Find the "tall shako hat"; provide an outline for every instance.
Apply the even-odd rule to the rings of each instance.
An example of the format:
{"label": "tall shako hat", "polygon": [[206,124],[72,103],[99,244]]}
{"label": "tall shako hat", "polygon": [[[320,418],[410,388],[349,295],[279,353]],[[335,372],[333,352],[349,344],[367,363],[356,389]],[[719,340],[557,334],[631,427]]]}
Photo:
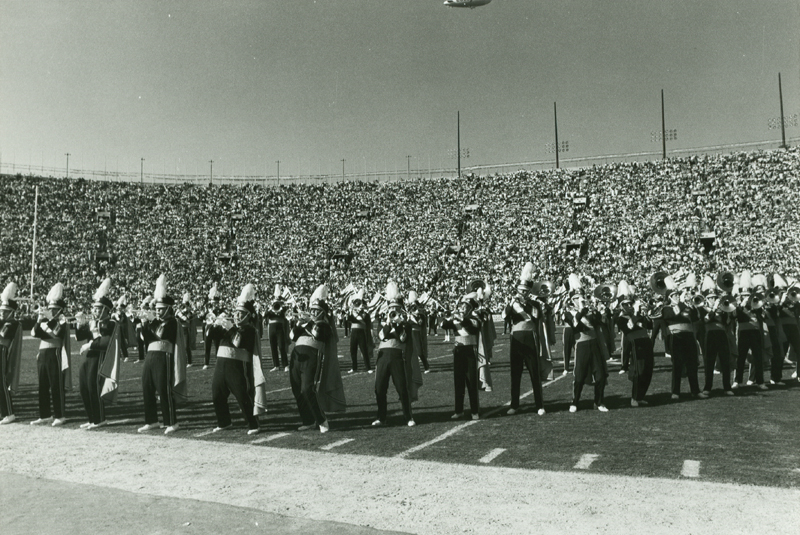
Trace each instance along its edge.
{"label": "tall shako hat", "polygon": [[115,307],[119,308],[123,308],[128,305],[127,304],[127,297],[125,293],[123,293],[118,299],[115,304]]}
{"label": "tall shako hat", "polygon": [[516,289],[521,290],[531,290],[533,283],[532,279],[533,269],[533,265],[530,261],[524,265],[524,266],[521,272],[520,279]]}
{"label": "tall shako hat", "polygon": [[256,292],[253,284],[249,283],[243,287],[240,295],[237,299],[236,304],[236,310],[239,311],[247,312],[254,315],[256,314],[255,305],[255,300]]}
{"label": "tall shako hat", "polygon": [[0,310],[15,310],[19,307],[16,301],[17,284],[11,281],[5,288],[0,296]]}
{"label": "tall shako hat", "polygon": [[577,274],[571,273],[568,277],[566,285],[569,291],[570,298],[574,299],[581,296],[581,292],[582,286],[580,279]]}
{"label": "tall shako hat", "polygon": [[315,309],[322,310],[327,313],[329,309],[327,302],[329,292],[328,288],[326,284],[320,284],[317,288],[313,293],[309,301],[309,309]]}
{"label": "tall shako hat", "polygon": [[619,299],[619,304],[633,304],[635,296],[633,291],[625,280],[621,280],[617,288],[617,295]]}
{"label": "tall shako hat", "polygon": [[208,296],[209,300],[215,301],[220,299],[217,283],[215,282],[209,292]]}
{"label": "tall shako hat", "polygon": [[140,308],[145,309],[149,308],[152,301],[152,296],[148,295],[149,296],[145,296],[141,303],[141,304]]}
{"label": "tall shako hat", "polygon": [[355,308],[361,307],[364,303],[365,290],[362,288],[351,296],[349,300],[350,307],[357,307]]}
{"label": "tall shako hat", "polygon": [[108,308],[109,310],[113,308],[113,304],[108,295],[111,285],[111,278],[106,278],[101,284],[93,296],[93,306],[103,306]]}
{"label": "tall shako hat", "polygon": [[63,284],[59,282],[54,285],[51,289],[47,295],[46,300],[48,308],[66,308],[66,303],[63,297],[64,289]]}
{"label": "tall shako hat", "polygon": [[156,288],[153,295],[154,297],[154,306],[162,305],[173,306],[175,302],[173,298],[167,294],[167,283],[165,274],[161,274],[157,280],[156,284]]}
{"label": "tall shako hat", "polygon": [[397,284],[393,281],[390,280],[387,284],[385,294],[385,298],[387,302],[387,307],[390,309],[399,309],[403,307],[403,298],[399,291]]}

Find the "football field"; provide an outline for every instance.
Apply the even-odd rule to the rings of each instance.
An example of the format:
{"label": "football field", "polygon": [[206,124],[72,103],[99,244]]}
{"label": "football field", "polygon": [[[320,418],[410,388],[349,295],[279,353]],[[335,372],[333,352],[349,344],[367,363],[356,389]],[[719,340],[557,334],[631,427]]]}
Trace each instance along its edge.
{"label": "football field", "polygon": [[[227,442],[251,446],[421,460],[539,470],[572,471],[643,477],[672,478],[796,488],[800,486],[800,423],[800,389],[788,364],[784,371],[787,386],[762,391],[743,386],[734,397],[722,396],[720,376],[715,377],[715,389],[708,400],[692,399],[685,379],[680,401],[670,400],[670,361],[659,352],[646,407],[630,408],[630,383],[625,375],[618,374],[620,364],[611,364],[605,402],[611,412],[603,413],[592,409],[593,386],[585,386],[578,413],[567,412],[572,396],[572,374],[562,376],[560,341],[556,348],[555,378],[544,382],[545,416],[535,414],[527,373],[522,380],[522,411],[513,416],[505,415],[510,397],[509,336],[501,334],[496,342],[492,367],[493,392],[480,392],[481,420],[453,419],[454,394],[451,343],[444,343],[442,334],[429,337],[431,367],[413,409],[417,427],[406,427],[394,388],[390,385],[389,426],[371,427],[376,414],[374,375],[365,373],[360,360],[360,372],[350,375],[349,341],[340,330],[339,356],[348,407],[347,413],[330,415],[331,431],[325,435],[315,431],[297,432],[300,422],[286,372],[266,372],[269,405],[267,414],[261,417],[261,434],[249,436],[234,397],[230,397],[234,428],[216,433],[210,386],[214,367],[202,371],[202,345],[195,349],[194,366],[188,370],[190,401],[177,409],[181,429],[174,436],[209,443]],[[140,378],[142,363],[123,363],[119,401],[107,410],[110,426],[89,433],[118,433],[134,435],[144,420]],[[38,417],[35,368],[36,340],[25,339],[21,391],[14,400],[20,426]],[[77,389],[67,394],[68,429],[86,421]],[[263,368],[271,368],[268,339],[262,340]],[[75,353],[73,360],[75,386],[82,357]]]}

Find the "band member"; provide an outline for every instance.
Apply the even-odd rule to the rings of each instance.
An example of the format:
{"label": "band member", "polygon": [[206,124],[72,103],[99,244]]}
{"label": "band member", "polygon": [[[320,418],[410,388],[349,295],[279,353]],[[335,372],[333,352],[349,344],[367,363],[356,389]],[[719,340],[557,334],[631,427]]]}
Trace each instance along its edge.
{"label": "band member", "polygon": [[627,364],[628,379],[632,382],[631,406],[648,405],[644,398],[651,382],[654,366],[654,357],[648,331],[652,326],[652,320],[640,312],[638,304],[634,304],[634,296],[626,289],[622,294],[622,283],[620,301],[621,312],[616,319],[616,324],[622,335],[622,361]]}
{"label": "band member", "polygon": [[350,353],[352,365],[349,373],[354,373],[358,371],[358,351],[360,350],[362,354],[366,371],[370,374],[373,373],[370,360],[374,349],[374,343],[372,337],[372,324],[369,312],[364,301],[364,290],[362,289],[353,295],[349,312],[345,322],[350,328]]}
{"label": "band member", "polygon": [[438,321],[439,320],[438,313],[438,307],[435,302],[430,302],[427,309],[428,325],[428,334],[437,335]]}
{"label": "band member", "polygon": [[726,296],[721,299],[709,289],[705,295],[708,307],[703,306],[698,308],[698,312],[704,323],[703,357],[704,361],[705,381],[703,393],[709,396],[713,386],[715,366],[719,367],[725,394],[730,396],[734,395],[731,386],[731,359],[730,334],[736,327],[735,317],[736,307],[732,299]]}
{"label": "band member", "polygon": [[336,352],[336,344],[338,337],[334,328],[330,309],[326,301],[328,297],[328,286],[322,285],[315,290],[310,300],[309,315],[300,319],[290,334],[290,339],[296,343],[290,359],[290,382],[298,407],[302,422],[298,430],[302,431],[317,428],[324,434],[331,428],[325,412],[345,411],[346,406]]}
{"label": "band member", "polygon": [[14,319],[14,314],[18,307],[16,299],[17,285],[11,281],[5,288],[0,297],[0,387],[2,391],[0,395],[0,424],[9,424],[17,420],[14,412],[12,396],[18,391],[20,372],[22,337],[22,328],[18,320]]}
{"label": "band member", "polygon": [[768,329],[772,351],[770,365],[770,385],[786,386],[782,379],[783,357],[785,353],[783,349],[783,339],[785,339],[785,334],[781,328],[781,316],[783,312],[780,302],[780,292],[776,290],[769,290],[765,297],[765,310],[764,321]]}
{"label": "band member", "polygon": [[487,282],[485,288],[477,290],[478,307],[475,311],[481,322],[481,329],[479,334],[477,350],[479,385],[481,389],[490,393],[493,389],[493,385],[490,368],[493,355],[493,346],[497,336],[492,313],[489,303],[491,295],[491,288]]}
{"label": "band member", "polygon": [[424,305],[418,302],[416,291],[411,290],[409,294],[406,306],[408,325],[411,331],[410,341],[412,354],[412,358],[419,358],[423,365],[424,373],[430,373],[430,368],[428,357],[427,330],[425,328],[427,321]]}
{"label": "band member", "polygon": [[116,301],[114,310],[112,313],[111,318],[118,326],[121,343],[121,352],[124,362],[129,362],[128,347],[128,343],[134,341],[129,338],[132,325],[126,313],[127,299],[124,294]]}
{"label": "band member", "polygon": [[[186,396],[186,355],[183,331],[174,314],[174,299],[167,294],[166,278],[163,274],[157,280],[154,295],[155,313],[144,319],[142,330],[147,348],[142,377],[142,383],[145,420],[145,425],[138,429],[139,433],[166,426],[165,434],[170,434],[180,429],[176,417],[176,400],[184,400]],[[157,394],[160,402],[163,425],[158,422],[159,404],[157,400]]]}
{"label": "band member", "polygon": [[539,415],[545,415],[543,404],[543,391],[540,377],[539,350],[537,335],[541,316],[540,305],[530,297],[533,267],[532,263],[526,263],[522,271],[517,289],[511,308],[511,318],[512,324],[510,346],[511,389],[511,408],[507,410],[507,415],[513,415],[519,410],[521,381],[524,367],[528,369],[533,389],[535,406]]}
{"label": "band member", "polygon": [[568,301],[561,318],[564,326],[562,337],[562,341],[564,368],[562,375],[567,375],[571,370],[570,363],[574,354],[575,344],[575,334],[572,326],[574,323],[577,311],[573,300],[581,296],[576,293]]}
{"label": "band member", "polygon": [[667,288],[664,294],[669,304],[661,308],[661,316],[666,324],[670,334],[671,355],[672,365],[671,398],[675,400],[679,399],[682,375],[685,368],[692,395],[699,398],[707,398],[708,396],[700,391],[698,379],[698,346],[693,324],[699,320],[698,311],[684,303],[677,288]]}
{"label": "band member", "polygon": [[[787,282],[778,274],[774,274],[774,289],[781,291],[782,294],[780,302],[780,324],[786,339],[781,352],[784,356],[789,350],[793,351],[796,355],[800,356],[800,294],[796,285],[791,286],[787,290]],[[798,373],[800,370],[800,358],[797,359],[797,369],[793,372],[792,377],[800,380]]]}
{"label": "band member", "polygon": [[217,318],[225,313],[224,309],[220,304],[220,296],[217,286],[215,282],[208,294],[209,301],[203,317],[205,325],[204,328],[204,336],[205,356],[203,370],[209,369],[212,346],[214,344],[218,350],[220,340],[210,335],[214,332],[216,337],[219,333],[211,328],[216,322]]}
{"label": "band member", "polygon": [[106,278],[93,296],[92,311],[92,319],[88,320],[81,312],[77,316],[76,340],[80,341],[89,340],[81,347],[80,352],[85,358],[79,373],[80,393],[89,422],[80,425],[81,429],[93,429],[107,425],[105,404],[115,401],[118,388],[121,353],[121,341],[116,323],[110,319],[113,303],[107,296],[111,285],[110,279]]}
{"label": "band member", "polygon": [[233,323],[223,317],[211,328],[219,332],[220,345],[217,352],[217,362],[212,383],[212,397],[218,425],[212,431],[217,432],[231,427],[231,417],[228,402],[230,394],[234,395],[241,409],[248,426],[247,435],[259,433],[258,415],[266,412],[266,405],[264,389],[265,380],[261,366],[259,337],[254,323],[257,319],[254,303],[255,290],[252,284],[248,284],[243,289],[236,306]]}
{"label": "band member", "polygon": [[183,333],[185,347],[187,367],[192,367],[192,352],[191,350],[194,345],[195,341],[196,332],[193,321],[195,316],[191,303],[191,297],[189,292],[185,292],[182,297],[182,302],[175,314]]}
{"label": "band member", "polygon": [[385,293],[387,304],[387,319],[378,332],[379,344],[376,366],[375,391],[378,409],[377,418],[371,425],[377,426],[386,425],[388,406],[387,397],[390,378],[400,398],[404,418],[409,426],[416,426],[412,413],[411,403],[417,399],[417,391],[422,383],[418,359],[412,358],[409,344],[409,329],[405,312],[403,310],[403,299],[395,283],[390,281],[387,285]]}
{"label": "band member", "polygon": [[[665,350],[665,358],[671,358],[671,339],[670,332],[665,321],[659,312],[652,317],[654,322],[650,337],[652,346],[655,346],[655,342],[660,334]],[[649,304],[650,309],[654,311],[659,310],[665,306],[664,297],[657,293]]]}
{"label": "band member", "polygon": [[576,335],[573,393],[573,399],[568,412],[576,413],[584,384],[592,377],[594,384],[594,408],[602,412],[609,412],[604,403],[604,391],[608,378],[608,370],[603,346],[605,342],[600,327],[602,319],[596,308],[587,306],[585,300],[581,297],[576,299],[576,312],[572,327]]}
{"label": "band member", "polygon": [[465,388],[469,394],[471,418],[475,420],[479,419],[478,378],[478,340],[482,322],[476,312],[478,305],[476,292],[463,297],[459,303],[454,322],[455,338],[454,359],[455,412],[451,418],[456,419],[463,417]]}
{"label": "band member", "polygon": [[273,363],[273,368],[269,371],[273,372],[283,368],[287,373],[289,370],[289,366],[287,354],[289,326],[289,322],[287,318],[286,313],[290,308],[288,304],[283,301],[280,286],[276,284],[274,294],[274,300],[270,309],[267,310],[266,315],[268,322],[268,335]]}
{"label": "band member", "polygon": [[138,358],[136,362],[140,363],[144,362],[146,351],[146,346],[142,330],[143,319],[151,314],[151,308],[152,296],[148,295],[142,300],[139,311],[134,320],[134,328],[136,335],[136,339],[138,354]]}
{"label": "band member", "polygon": [[552,379],[553,366],[552,363],[552,352],[551,348],[556,342],[554,308],[548,301],[548,299],[552,292],[552,284],[548,282],[536,282],[533,286],[535,291],[533,296],[541,313],[540,319],[537,323],[538,359],[539,363],[539,376],[541,380],[545,380]]}
{"label": "band member", "polygon": [[737,307],[736,312],[738,338],[737,342],[738,352],[735,381],[730,388],[737,389],[743,382],[744,367],[749,352],[752,352],[752,364],[755,373],[750,378],[760,390],[768,390],[764,383],[763,364],[763,316],[764,312],[762,307],[754,308],[750,292],[750,277],[748,272],[744,272],[740,280],[740,301]]}
{"label": "band member", "polygon": [[53,427],[61,426],[66,422],[65,411],[65,391],[71,388],[70,326],[64,314],[66,303],[63,297],[63,285],[57,282],[47,295],[47,308],[42,310],[33,330],[34,336],[41,340],[37,357],[37,368],[39,383],[39,418],[30,425],[39,425],[51,423]]}

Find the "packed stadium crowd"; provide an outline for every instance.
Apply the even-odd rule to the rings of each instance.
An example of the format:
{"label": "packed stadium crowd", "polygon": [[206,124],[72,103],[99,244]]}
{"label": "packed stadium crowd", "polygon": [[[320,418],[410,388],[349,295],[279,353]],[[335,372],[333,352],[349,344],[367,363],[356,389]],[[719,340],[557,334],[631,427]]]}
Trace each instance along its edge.
{"label": "packed stadium crowd", "polygon": [[[570,272],[590,274],[597,282],[627,281],[644,287],[651,272],[684,269],[699,274],[721,270],[789,273],[796,277],[800,256],[800,241],[792,239],[798,230],[800,151],[795,149],[674,158],[666,161],[615,163],[594,167],[387,183],[347,182],[321,185],[243,186],[153,185],[5,175],[0,183],[0,226],[3,238],[0,253],[0,283],[15,281],[25,290],[30,284],[34,211],[34,187],[38,185],[34,293],[40,300],[54,282],[63,282],[73,303],[89,304],[91,292],[106,276],[136,304],[149,292],[157,275],[165,272],[177,290],[190,292],[193,301],[202,302],[214,281],[230,300],[242,285],[252,281],[266,302],[275,283],[290,287],[295,295],[306,297],[323,281],[335,291],[352,282],[370,294],[383,288],[390,277],[403,289],[429,293],[443,304],[460,295],[467,281],[480,277],[492,286],[497,304],[511,295],[521,265],[532,260],[536,278],[562,282]],[[703,231],[716,235],[711,248],[701,241]]]}

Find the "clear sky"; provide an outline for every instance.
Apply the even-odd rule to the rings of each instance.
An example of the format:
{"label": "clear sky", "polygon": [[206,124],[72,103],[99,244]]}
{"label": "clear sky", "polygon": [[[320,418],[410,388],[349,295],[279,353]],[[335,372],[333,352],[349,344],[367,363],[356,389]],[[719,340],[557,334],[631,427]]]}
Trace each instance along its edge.
{"label": "clear sky", "polygon": [[[1,0],[0,5],[0,154],[3,162],[64,167],[66,152],[72,153],[70,167],[138,172],[142,156],[148,172],[206,173],[212,158],[216,174],[274,175],[281,159],[281,175],[341,172],[343,158],[349,170],[405,169],[410,154],[412,168],[450,166],[449,150],[455,147],[456,111],[461,111],[462,146],[470,148],[469,165],[544,160],[553,135],[553,102],[558,101],[559,137],[569,141],[571,157],[658,150],[649,133],[660,128],[660,89],[665,90],[667,127],[679,130],[672,149],[780,138],[780,131],[768,129],[768,119],[779,116],[777,78],[782,72],[785,114],[800,113],[800,0],[498,0],[475,10],[445,8],[440,0],[251,0],[244,1],[55,0]],[[786,137],[800,137],[800,128],[792,127]]]}

